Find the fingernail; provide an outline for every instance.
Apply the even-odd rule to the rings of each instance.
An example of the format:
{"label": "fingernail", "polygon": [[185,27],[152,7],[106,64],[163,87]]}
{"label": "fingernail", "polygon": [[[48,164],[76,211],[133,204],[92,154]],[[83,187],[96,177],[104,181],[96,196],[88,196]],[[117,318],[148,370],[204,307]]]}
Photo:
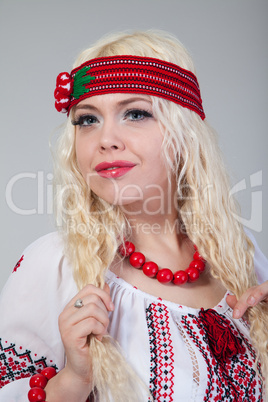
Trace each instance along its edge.
{"label": "fingernail", "polygon": [[237,309],[236,308],[233,312],[233,318],[237,319],[238,318],[240,317],[240,311]]}
{"label": "fingernail", "polygon": [[112,302],[110,302],[109,306],[109,310],[112,311],[114,311],[114,303]]}
{"label": "fingernail", "polygon": [[247,301],[248,303],[248,304],[252,305],[255,304],[256,300],[253,296],[250,296]]}

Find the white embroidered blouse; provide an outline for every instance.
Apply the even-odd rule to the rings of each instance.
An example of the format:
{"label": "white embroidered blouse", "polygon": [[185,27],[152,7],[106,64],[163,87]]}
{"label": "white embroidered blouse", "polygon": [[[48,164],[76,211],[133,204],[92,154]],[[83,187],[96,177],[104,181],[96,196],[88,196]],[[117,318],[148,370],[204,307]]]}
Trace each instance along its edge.
{"label": "white embroidered blouse", "polygon": [[[199,310],[175,304],[147,294],[132,286],[108,270],[107,279],[115,306],[115,310],[110,316],[109,332],[120,344],[128,361],[147,385],[155,401],[166,402],[237,401],[259,402],[265,401],[263,384],[260,367],[255,367],[255,352],[251,344],[247,324],[243,319],[237,320],[232,319],[232,310],[228,307],[225,298],[213,309],[213,314],[218,313],[232,332],[243,346],[243,353],[239,353],[222,361],[216,358],[203,325]],[[77,292],[71,268],[63,254],[62,241],[57,233],[51,233],[39,239],[27,248],[15,268],[2,292],[0,302],[1,315],[0,328],[0,402],[28,402],[29,377],[47,366],[55,366],[59,370],[63,368],[65,363],[65,355],[58,328],[58,316],[69,301]],[[260,283],[268,279],[268,262],[255,243],[255,265]],[[144,395],[144,402],[149,399]]]}

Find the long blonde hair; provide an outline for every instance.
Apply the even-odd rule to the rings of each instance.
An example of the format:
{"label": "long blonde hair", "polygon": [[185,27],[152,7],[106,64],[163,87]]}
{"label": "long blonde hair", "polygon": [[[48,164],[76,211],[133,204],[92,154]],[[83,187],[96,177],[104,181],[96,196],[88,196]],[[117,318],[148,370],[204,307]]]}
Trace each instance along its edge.
{"label": "long blonde hair", "polygon": [[[211,267],[211,274],[239,298],[249,287],[257,284],[253,261],[253,245],[236,218],[237,208],[234,200],[229,194],[229,181],[220,154],[215,133],[206,120],[202,121],[195,112],[160,98],[152,98],[153,108],[164,135],[163,150],[167,163],[177,176],[178,191],[179,218],[189,238],[196,245]],[[75,132],[69,117],[64,131],[58,142],[57,163],[55,170],[55,178],[58,190],[57,199],[57,218],[64,235],[67,255],[73,267],[73,275],[79,289],[90,283],[103,288],[105,281],[105,273],[115,256],[119,244],[128,231],[128,222],[118,206],[111,206],[95,195],[86,184],[76,163],[75,146]],[[174,63],[195,73],[193,62],[181,43],[170,34],[157,31],[119,33],[105,37],[99,41],[92,47],[82,52],[75,62],[75,67],[92,58],[122,54],[154,57]],[[94,337],[90,337],[90,351],[93,361],[93,383],[101,401],[108,400],[110,395],[116,401],[140,401],[140,391],[137,387],[136,378],[130,367],[125,361],[111,337],[105,337],[103,342],[99,342]],[[267,338],[267,305],[261,303],[249,311],[250,332],[253,343],[258,352],[264,374],[268,373]]]}

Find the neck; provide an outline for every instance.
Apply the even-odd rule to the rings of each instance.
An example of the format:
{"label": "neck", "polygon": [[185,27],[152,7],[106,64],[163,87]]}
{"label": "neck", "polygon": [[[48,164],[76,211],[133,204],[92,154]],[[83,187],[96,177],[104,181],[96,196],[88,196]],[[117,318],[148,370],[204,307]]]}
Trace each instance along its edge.
{"label": "neck", "polygon": [[143,244],[154,239],[159,241],[159,238],[164,239],[176,239],[181,233],[181,226],[179,222],[177,201],[176,182],[175,177],[171,177],[167,182],[165,188],[167,190],[160,192],[152,189],[152,193],[148,194],[146,199],[142,199],[134,203],[131,203],[123,207],[123,211],[127,218],[132,229],[132,240]]}
{"label": "neck", "polygon": [[159,214],[157,215],[148,215],[144,216],[140,215],[135,217],[131,215],[127,217],[132,230],[130,239],[140,250],[144,250],[144,252],[153,248],[155,249],[156,245],[160,248],[165,247],[171,248],[172,250],[176,250],[180,249],[183,241],[187,238],[186,234],[182,232],[180,221],[177,214],[177,211],[173,211],[173,213],[164,215]]}

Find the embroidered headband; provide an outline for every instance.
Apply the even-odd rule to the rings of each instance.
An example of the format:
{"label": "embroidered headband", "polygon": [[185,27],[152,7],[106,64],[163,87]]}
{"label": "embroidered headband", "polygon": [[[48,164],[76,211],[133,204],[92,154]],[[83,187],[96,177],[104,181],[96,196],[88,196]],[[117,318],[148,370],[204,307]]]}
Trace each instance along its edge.
{"label": "embroidered headband", "polygon": [[78,67],[72,70],[70,74],[66,72],[60,73],[57,78],[56,87],[54,94],[56,100],[55,105],[57,111],[64,113],[69,113],[72,107],[84,99],[92,96],[110,93],[139,93],[163,98],[174,102],[195,112],[200,116],[202,120],[205,118],[199,86],[196,76],[191,72],[182,68],[175,64],[158,59],[145,57],[124,55],[95,58],[84,63]]}

